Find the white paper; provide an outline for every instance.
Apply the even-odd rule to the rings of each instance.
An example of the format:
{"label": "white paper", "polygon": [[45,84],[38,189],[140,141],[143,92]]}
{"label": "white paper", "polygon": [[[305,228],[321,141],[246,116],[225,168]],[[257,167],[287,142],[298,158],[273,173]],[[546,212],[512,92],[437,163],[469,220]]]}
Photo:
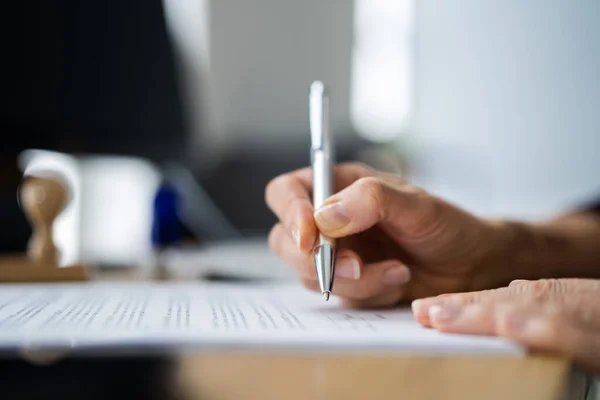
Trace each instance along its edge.
{"label": "white paper", "polygon": [[415,322],[409,310],[359,311],[342,308],[335,298],[326,303],[320,294],[312,293],[297,285],[261,286],[244,286],[198,283],[152,283],[136,284],[114,283],[89,283],[83,284],[39,285],[0,285],[0,349],[29,348],[68,348],[72,349],[117,348],[179,348],[189,346],[204,348],[222,347],[243,348],[267,347],[284,349],[355,350],[377,350],[424,353],[484,353],[523,354],[521,349],[501,339],[441,334],[433,330],[423,328]]}

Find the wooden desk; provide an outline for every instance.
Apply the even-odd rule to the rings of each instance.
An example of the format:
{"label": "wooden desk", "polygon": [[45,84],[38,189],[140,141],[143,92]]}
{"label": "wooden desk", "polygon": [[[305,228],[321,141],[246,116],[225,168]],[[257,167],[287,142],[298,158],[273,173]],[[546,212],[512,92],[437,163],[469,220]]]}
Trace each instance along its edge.
{"label": "wooden desk", "polygon": [[[392,399],[461,400],[502,399],[555,400],[566,398],[563,394],[567,391],[568,363],[561,359],[534,355],[523,359],[504,357],[499,358],[487,357],[458,358],[454,357],[399,357],[295,356],[229,353],[225,354],[187,355],[182,357],[178,376],[185,398],[209,400],[258,399],[262,400],[281,399],[295,400],[316,399],[340,400],[359,399]],[[581,395],[568,397],[582,399]]]}

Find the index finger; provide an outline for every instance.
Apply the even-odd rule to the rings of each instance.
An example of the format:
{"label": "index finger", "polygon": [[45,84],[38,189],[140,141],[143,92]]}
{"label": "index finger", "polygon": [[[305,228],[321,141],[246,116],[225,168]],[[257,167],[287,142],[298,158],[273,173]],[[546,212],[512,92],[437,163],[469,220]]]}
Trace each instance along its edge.
{"label": "index finger", "polygon": [[[293,236],[300,251],[311,251],[317,236],[317,230],[313,215],[314,211],[311,198],[312,192],[312,168],[308,167],[281,175],[274,179],[268,184],[265,192],[266,202],[269,207],[275,214],[289,233]],[[334,172],[335,191],[338,191],[364,176],[374,175],[375,171],[359,163],[348,163],[335,167]]]}
{"label": "index finger", "polygon": [[293,172],[281,175],[275,178],[267,185],[265,193],[266,202],[269,207],[275,214],[285,228],[293,237],[299,250],[305,252],[310,251],[315,240],[317,231],[313,216],[313,207],[311,202],[312,172],[311,168],[304,168]]}

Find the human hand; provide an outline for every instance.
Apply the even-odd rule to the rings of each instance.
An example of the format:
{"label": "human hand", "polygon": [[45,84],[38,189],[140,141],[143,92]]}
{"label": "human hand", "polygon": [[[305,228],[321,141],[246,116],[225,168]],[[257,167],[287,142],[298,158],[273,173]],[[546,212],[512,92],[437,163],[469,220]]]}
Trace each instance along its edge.
{"label": "human hand", "polygon": [[535,350],[542,350],[556,352],[566,355],[583,368],[600,376],[600,280],[584,279],[552,279],[532,281],[515,280],[506,288],[476,292],[444,295],[413,301],[413,312],[415,317],[421,324],[444,332],[468,334],[500,336]]}
{"label": "human hand", "polygon": [[313,210],[311,199],[312,169],[306,168],[283,175],[270,182],[266,189],[266,202],[279,219],[270,234],[269,241],[272,251],[296,271],[305,287],[319,291],[312,254],[318,231],[337,240],[337,254],[333,294],[340,296],[346,305],[354,307],[372,307],[391,306],[403,301],[442,293],[482,289],[497,286],[496,276],[490,269],[490,260],[496,248],[497,227],[417,188],[409,185],[396,176],[376,171],[359,164],[346,164],[335,167],[336,194],[329,198],[319,210]]}

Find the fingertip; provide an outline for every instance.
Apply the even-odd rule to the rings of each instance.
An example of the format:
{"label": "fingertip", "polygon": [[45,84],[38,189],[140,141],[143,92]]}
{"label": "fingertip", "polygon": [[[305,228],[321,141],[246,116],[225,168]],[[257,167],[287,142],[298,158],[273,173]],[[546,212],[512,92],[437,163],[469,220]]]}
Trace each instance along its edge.
{"label": "fingertip", "polygon": [[460,314],[462,310],[459,308],[450,306],[434,305],[429,308],[429,319],[432,325],[437,328],[451,326],[455,321]]}
{"label": "fingertip", "polygon": [[447,315],[451,314],[456,317],[459,313],[461,304],[452,301],[452,298],[449,299],[445,298],[447,296],[439,295],[441,296],[430,297],[413,300],[411,304],[411,309],[414,317],[417,322],[426,327],[440,329],[452,321]]}
{"label": "fingertip", "polygon": [[433,326],[429,316],[429,307],[424,304],[423,299],[414,300],[411,304],[411,308],[413,316],[416,322],[426,328],[432,328]]}
{"label": "fingertip", "polygon": [[429,318],[430,309],[434,306],[439,305],[442,303],[439,298],[432,297],[425,298],[419,299],[412,301],[411,306],[412,311],[414,316],[421,318],[425,317]]}
{"label": "fingertip", "polygon": [[433,327],[430,320],[428,316],[424,315],[415,315],[413,312],[413,315],[415,319],[415,321],[421,325],[426,328],[431,328]]}
{"label": "fingertip", "polygon": [[360,257],[355,253],[347,249],[342,249],[337,252],[336,257],[334,275],[339,278],[344,279],[353,280],[357,280],[361,278],[362,272],[362,261]]}
{"label": "fingertip", "polygon": [[390,266],[384,271],[382,277],[382,281],[385,285],[390,286],[395,286],[404,285],[408,283],[411,279],[411,272],[409,268],[405,265],[398,261],[390,261]]}
{"label": "fingertip", "polygon": [[428,315],[428,311],[424,309],[424,299],[415,299],[417,300],[413,300],[411,304],[411,308],[412,312],[415,317],[422,317]]}

